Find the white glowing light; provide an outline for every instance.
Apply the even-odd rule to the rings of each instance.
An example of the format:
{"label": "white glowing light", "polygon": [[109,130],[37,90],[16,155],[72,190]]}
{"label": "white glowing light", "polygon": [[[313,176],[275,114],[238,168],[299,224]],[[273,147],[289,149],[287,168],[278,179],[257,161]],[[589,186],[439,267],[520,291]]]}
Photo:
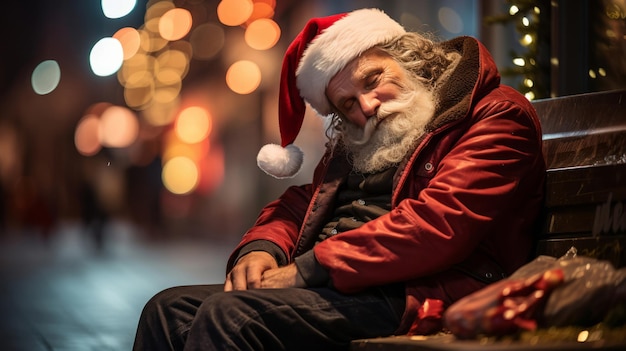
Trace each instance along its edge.
{"label": "white glowing light", "polygon": [[94,73],[99,76],[109,76],[117,72],[117,71],[122,65],[124,58],[124,54],[122,45],[116,38],[107,37],[98,41],[91,50],[89,59],[91,68]]}
{"label": "white glowing light", "polygon": [[515,58],[514,60],[513,58],[513,63],[518,66],[522,67],[526,65],[524,58]]}
{"label": "white glowing light", "polygon": [[49,93],[53,91],[59,84],[61,75],[60,68],[57,62],[53,60],[47,60],[42,62],[34,69],[31,77],[31,81],[32,87],[35,92],[40,95],[44,95]]}
{"label": "white glowing light", "polygon": [[123,17],[127,15],[132,11],[136,4],[136,0],[102,0],[101,5],[104,15],[108,18],[114,19]]}

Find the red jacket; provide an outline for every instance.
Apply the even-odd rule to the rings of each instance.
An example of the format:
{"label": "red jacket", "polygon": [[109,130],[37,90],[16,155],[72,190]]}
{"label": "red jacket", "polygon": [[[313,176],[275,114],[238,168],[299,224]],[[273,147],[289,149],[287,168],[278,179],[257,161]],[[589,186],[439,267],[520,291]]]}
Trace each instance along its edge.
{"label": "red jacket", "polygon": [[[311,184],[290,188],[278,199],[267,205],[262,211],[256,223],[244,236],[228,264],[229,270],[241,246],[256,240],[269,240],[282,249],[289,261],[313,248],[316,260],[329,272],[334,287],[341,292],[349,293],[393,282],[406,282],[407,307],[398,333],[428,333],[436,331],[441,322],[430,318],[427,298],[442,301],[444,307],[487,284],[473,276],[478,275],[509,274],[529,260],[533,246],[533,228],[542,205],[545,168],[542,152],[540,123],[532,106],[520,93],[509,87],[500,85],[500,77],[494,62],[485,47],[473,38],[461,37],[442,44],[450,50],[458,50],[463,58],[445,84],[438,89],[439,105],[416,149],[399,167],[394,179],[391,212],[371,221],[356,229],[332,237],[313,247],[321,228],[332,214],[334,197],[339,183],[349,170],[344,156],[328,151],[318,165]],[[459,263],[467,269],[457,269]]]}

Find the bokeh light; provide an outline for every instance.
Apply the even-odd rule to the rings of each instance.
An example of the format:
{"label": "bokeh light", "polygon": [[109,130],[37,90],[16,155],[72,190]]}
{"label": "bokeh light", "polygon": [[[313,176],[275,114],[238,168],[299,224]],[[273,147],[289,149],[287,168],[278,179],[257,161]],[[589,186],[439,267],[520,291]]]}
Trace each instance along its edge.
{"label": "bokeh light", "polygon": [[245,42],[251,47],[258,50],[266,50],[271,48],[278,42],[281,33],[280,28],[276,22],[271,19],[261,18],[251,23],[247,28],[245,32]]}
{"label": "bokeh light", "polygon": [[159,24],[159,34],[165,39],[171,41],[179,40],[188,34],[192,26],[192,18],[191,14],[188,10],[180,8],[176,8],[168,11],[160,17]]}
{"label": "bokeh light", "polygon": [[186,54],[181,51],[177,50],[167,50],[162,53],[156,57],[157,62],[158,66],[154,69],[169,69],[175,71],[176,73],[181,79],[185,77],[188,71],[189,65],[189,59]]}
{"label": "bokeh light", "polygon": [[32,88],[38,95],[44,95],[53,91],[58,85],[60,81],[61,73],[59,65],[55,60],[46,60],[37,65],[32,74],[31,79]]}
{"label": "bokeh light", "polygon": [[246,60],[242,60],[236,62],[230,66],[226,74],[226,83],[231,90],[239,94],[249,94],[256,90],[260,84],[261,80],[261,71],[257,64],[251,61]]}
{"label": "bokeh light", "polygon": [[255,0],[253,4],[253,11],[248,20],[247,25],[254,21],[261,18],[271,18],[274,16],[275,10],[274,12],[275,2],[273,1],[267,1]]}
{"label": "bokeh light", "polygon": [[218,144],[211,147],[206,157],[199,163],[200,177],[196,191],[204,193],[209,193],[212,191],[223,182],[225,170],[224,152],[221,146]]}
{"label": "bokeh light", "polygon": [[175,118],[180,102],[178,98],[173,101],[166,103],[161,103],[155,102],[145,107],[142,111],[142,115],[144,120],[151,125],[159,127],[161,126],[165,126],[173,122]]}
{"label": "bokeh light", "polygon": [[111,37],[107,37],[99,40],[92,48],[90,54],[89,59],[92,71],[99,76],[108,76],[114,74],[122,65],[124,58],[124,52],[121,43],[116,39]]}
{"label": "bokeh light", "polygon": [[253,12],[254,6],[252,0],[222,0],[217,7],[217,14],[219,19],[222,24],[229,26],[236,26],[240,25],[244,23],[249,19]]}
{"label": "bokeh light", "polygon": [[108,18],[114,19],[123,17],[130,13],[134,8],[136,4],[136,0],[102,0],[101,5],[104,15]]}
{"label": "bokeh light", "polygon": [[115,105],[106,109],[101,116],[100,125],[100,134],[101,142],[103,146],[120,148],[129,146],[137,139],[139,127],[137,119],[133,111],[124,107]]}
{"label": "bokeh light", "polygon": [[[158,19],[163,15],[170,10],[175,8],[173,1],[149,1],[144,18],[144,21],[148,30],[156,32],[158,29]],[[157,22],[152,22],[152,20],[157,20]],[[155,27],[151,27],[152,24]]]}
{"label": "bokeh light", "polygon": [[163,69],[156,73],[156,82],[153,100],[159,103],[167,103],[175,100],[179,95],[181,91],[182,87],[182,80],[180,75],[173,69]]}
{"label": "bokeh light", "polygon": [[204,108],[193,106],[185,109],[180,113],[176,122],[175,130],[178,137],[181,141],[192,144],[197,143],[205,139],[209,134],[212,127],[212,121],[208,113]]}
{"label": "bokeh light", "polygon": [[[146,23],[146,26],[142,29],[138,30],[140,37],[140,49],[147,53],[157,52],[167,46],[168,41],[162,38],[158,31],[153,31],[144,29],[148,27]],[[158,19],[154,19],[156,20],[151,20],[151,22],[158,24]]]}
{"label": "bokeh light", "polygon": [[192,46],[194,58],[198,59],[207,60],[212,58],[220,52],[224,45],[225,40],[225,36],[223,28],[216,24],[210,23],[206,23],[201,25],[200,25],[193,30],[190,36],[190,42]]}
{"label": "bokeh light", "polygon": [[148,73],[152,71],[155,64],[155,59],[153,56],[147,55],[143,53],[138,53],[130,58],[124,61],[123,65],[117,74],[118,80],[122,86],[126,87],[128,84],[132,84],[130,78],[138,72],[144,72]]}
{"label": "bokeh light", "polygon": [[92,156],[96,154],[100,151],[101,147],[99,133],[100,124],[99,117],[93,114],[88,114],[79,120],[76,128],[74,138],[75,147],[80,154],[86,156]]}
{"label": "bokeh light", "polygon": [[162,170],[162,180],[164,185],[167,190],[175,194],[182,195],[192,192],[198,186],[199,173],[198,168],[192,160],[186,157],[180,156],[167,160]]}
{"label": "bokeh light", "polygon": [[181,156],[189,159],[196,163],[205,158],[210,148],[210,143],[209,139],[205,139],[200,142],[194,143],[193,144],[187,143],[180,139],[175,129],[173,129],[164,134],[163,139],[163,144],[162,159],[164,163],[173,158]]}
{"label": "bokeh light", "polygon": [[135,29],[131,27],[125,27],[118,30],[112,37],[119,41],[122,46],[123,50],[123,59],[127,60],[133,57],[137,52],[140,46],[140,37],[139,32]]}
{"label": "bokeh light", "polygon": [[459,34],[463,31],[464,27],[463,21],[460,15],[453,9],[449,7],[441,7],[438,12],[438,19],[444,29],[451,33],[455,34]]}
{"label": "bokeh light", "polygon": [[148,105],[152,99],[154,91],[154,82],[152,74],[147,71],[137,71],[128,78],[125,85],[124,96],[125,101],[128,106],[137,109],[142,109]]}

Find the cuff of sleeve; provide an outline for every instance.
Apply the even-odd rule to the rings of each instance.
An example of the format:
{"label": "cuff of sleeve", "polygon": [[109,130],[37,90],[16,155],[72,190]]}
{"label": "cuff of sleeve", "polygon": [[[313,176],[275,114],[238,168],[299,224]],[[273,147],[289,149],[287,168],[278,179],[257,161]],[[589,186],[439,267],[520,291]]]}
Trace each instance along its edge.
{"label": "cuff of sleeve", "polygon": [[329,285],[330,281],[330,276],[328,272],[318,261],[314,254],[314,250],[310,250],[302,255],[295,258],[294,260],[298,270],[308,287],[322,286]]}
{"label": "cuff of sleeve", "polygon": [[285,253],[281,250],[279,246],[269,241],[265,240],[256,240],[249,243],[242,247],[237,255],[236,262],[244,256],[249,253],[255,251],[262,251],[267,252],[275,258],[279,266],[283,266],[287,264],[287,259]]}

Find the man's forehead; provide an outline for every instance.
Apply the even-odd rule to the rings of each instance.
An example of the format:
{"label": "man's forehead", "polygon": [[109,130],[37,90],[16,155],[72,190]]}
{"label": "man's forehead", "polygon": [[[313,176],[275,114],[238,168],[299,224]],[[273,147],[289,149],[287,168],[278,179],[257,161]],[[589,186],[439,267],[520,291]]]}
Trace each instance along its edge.
{"label": "man's forehead", "polygon": [[368,51],[357,57],[351,61],[329,81],[329,86],[334,83],[346,83],[349,81],[354,84],[360,80],[365,78],[372,74],[373,71],[379,70],[384,63],[384,56],[373,54]]}

